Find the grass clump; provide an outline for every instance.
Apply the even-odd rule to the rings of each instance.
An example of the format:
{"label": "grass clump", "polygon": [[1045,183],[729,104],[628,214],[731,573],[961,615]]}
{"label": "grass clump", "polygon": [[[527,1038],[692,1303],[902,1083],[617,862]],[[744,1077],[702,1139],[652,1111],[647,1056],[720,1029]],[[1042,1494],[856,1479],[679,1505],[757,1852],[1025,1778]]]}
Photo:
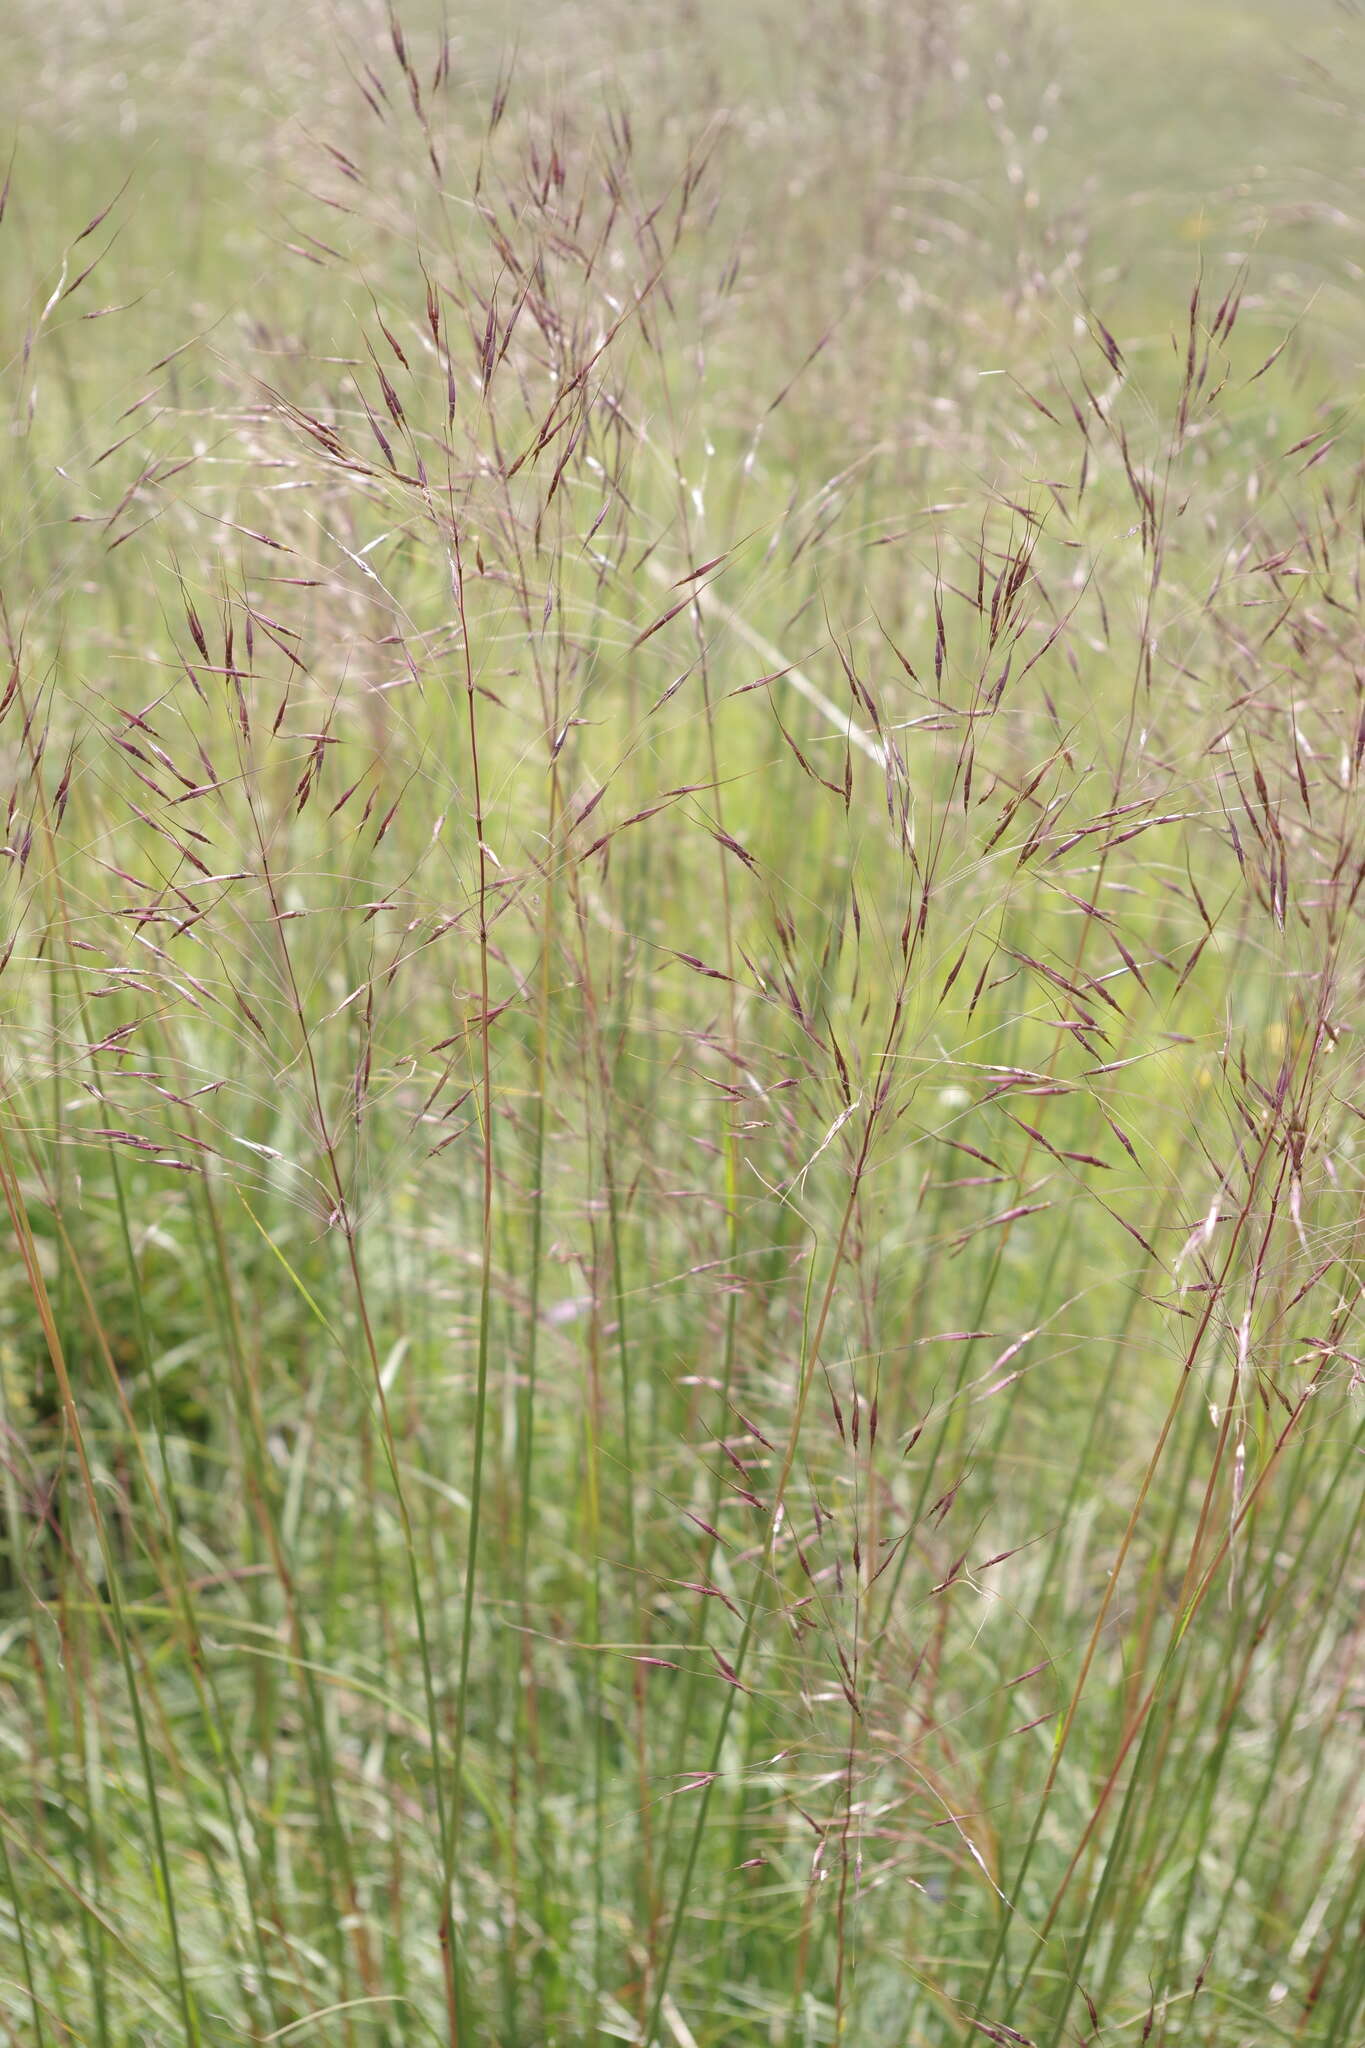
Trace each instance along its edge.
{"label": "grass clump", "polygon": [[51,95],[56,147],[21,133],[7,195],[4,541],[5,1060],[0,1169],[15,1258],[0,1312],[2,2020],[16,2042],[455,2042],[1352,2044],[1361,2033],[1365,1845],[1359,1810],[1360,1263],[1361,497],[1353,215],[1333,157],[1359,54],[1349,22],[1291,61],[1253,6],[1189,34],[1237,52],[1246,103],[1214,134],[1197,74],[1138,190],[1128,172],[1154,92],[1109,11],[816,8],[784,34],[765,10],[557,11],[511,63],[491,22],[455,39],[430,17],[149,16],[114,104],[104,26],[59,6],[21,29],[21,70]]}

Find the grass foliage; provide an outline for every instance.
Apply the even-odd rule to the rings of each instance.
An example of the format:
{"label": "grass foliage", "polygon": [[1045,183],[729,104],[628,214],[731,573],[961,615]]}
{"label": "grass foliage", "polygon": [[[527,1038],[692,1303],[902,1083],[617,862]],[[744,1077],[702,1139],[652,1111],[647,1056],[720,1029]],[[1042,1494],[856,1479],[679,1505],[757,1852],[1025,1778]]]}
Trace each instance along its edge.
{"label": "grass foliage", "polygon": [[6,109],[18,138],[3,210],[1,1166],[11,1257],[0,1307],[0,2029],[29,2048],[254,2042],[1058,2047],[1065,2043],[1351,2046],[1365,2024],[1362,1558],[1363,473],[1359,426],[1358,20],[1234,6],[1160,15],[997,0],[555,8],[443,30],[432,10],[86,9],[13,12]]}

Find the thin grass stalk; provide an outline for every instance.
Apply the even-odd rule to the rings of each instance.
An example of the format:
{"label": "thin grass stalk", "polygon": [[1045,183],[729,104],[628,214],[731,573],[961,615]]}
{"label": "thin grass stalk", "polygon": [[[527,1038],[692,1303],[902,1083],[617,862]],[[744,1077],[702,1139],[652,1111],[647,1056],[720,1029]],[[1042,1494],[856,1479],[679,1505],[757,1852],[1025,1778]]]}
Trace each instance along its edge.
{"label": "thin grass stalk", "polygon": [[[1165,1946],[1165,1962],[1157,1981],[1168,1983],[1178,1970],[1201,1873],[1200,1844],[1208,1837],[1217,1794],[1226,1766],[1241,1706],[1260,1647],[1268,1638],[1273,1622],[1298,1589],[1297,1575],[1286,1573],[1276,1582],[1273,1564],[1286,1547],[1306,1446],[1301,1438],[1296,1469],[1284,1482],[1279,1520],[1266,1553],[1259,1606],[1247,1634],[1247,1649],[1232,1673],[1219,1711],[1216,1742],[1201,1775],[1200,1803],[1191,1828],[1195,1844],[1182,1897]],[[1365,1517],[1365,1499],[1363,1495],[1321,1593],[1312,1604],[1317,1620],[1309,1641],[1297,1650],[1294,1682],[1268,1749],[1259,1797],[1250,1801],[1250,1818],[1231,1869],[1219,1889],[1219,1905],[1208,1941],[1208,1952],[1215,1956],[1229,1905],[1237,1893],[1248,1856],[1260,1833],[1260,1817],[1281,1774],[1315,1659],[1313,1652],[1328,1628],[1333,1608],[1333,1594],[1340,1589],[1354,1544]],[[1317,1503],[1303,1543],[1305,1551],[1325,1524],[1339,1486],[1350,1467],[1343,1456]],[[1099,2001],[1104,2008],[1111,1986],[1102,1986]],[[1349,1449],[1358,1447],[1359,1431]]]}
{"label": "thin grass stalk", "polygon": [[[42,2008],[37,1991],[23,1896],[16,1882],[7,1829],[0,1824],[0,1868],[3,1872],[5,1892],[14,1916],[22,1982],[32,2024],[34,2048],[46,2048],[47,2037]],[[97,2024],[102,2018],[102,1999],[97,1998]]]}
{"label": "thin grass stalk", "polygon": [[[535,1429],[538,1385],[544,1234],[547,1104],[552,1083],[550,1036],[551,982],[557,942],[557,868],[551,857],[543,876],[535,1028],[534,1107],[530,1161],[530,1239],[528,1253],[527,1308],[517,1412],[518,1533],[515,1602],[520,1625],[512,1646],[518,1681],[513,1722],[516,1746],[509,1787],[513,1865],[509,1876],[511,1927],[506,2008],[510,2040],[521,2038],[519,2015],[524,1946],[520,1872],[527,1845],[524,1839],[523,1760],[533,1757],[532,1702],[535,1674],[530,1592],[531,1537],[534,1524]],[[557,757],[551,756],[548,779],[547,846],[556,845],[560,812],[560,787]],[[544,1891],[545,1849],[536,1831],[533,1852],[540,1875],[539,1892]],[[538,1953],[535,1974],[543,1980],[544,1960]]]}
{"label": "thin grass stalk", "polygon": [[188,1981],[159,1794],[140,1688],[134,1664],[116,1557],[100,1506],[86,1449],[84,1433],[23,1204],[7,1133],[0,1123],[0,1181],[55,1374],[66,1423],[77,1459],[82,1489],[100,1552],[111,1612],[111,1621],[128,1693],[147,1797],[159,1894],[171,1947],[176,1996],[187,2048],[201,2048],[202,2036],[197,2004]]}
{"label": "thin grass stalk", "polygon": [[669,1978],[707,1820],[711,1790],[717,1781],[736,1693],[740,1690],[761,1609],[760,1594],[771,1576],[775,1547],[799,1443],[804,1414],[820,1359],[825,1332],[836,1292],[862,1170],[866,1164],[875,1116],[869,1114],[818,1310],[800,1366],[796,1402],[767,1519],[762,1549],[755,1569],[738,1645],[730,1662],[735,1677],[722,1698],[705,1777],[696,1794],[696,1817],[689,1833],[683,1868],[659,1966],[642,2048],[656,2048]]}
{"label": "thin grass stalk", "polygon": [[460,1855],[463,1817],[463,1760],[467,1724],[474,1613],[481,1525],[492,1303],[492,1268],[494,1245],[494,1146],[489,959],[488,864],[472,651],[465,602],[464,570],[458,522],[452,522],[451,576],[460,629],[467,712],[476,854],[480,1013],[478,1031],[480,1106],[482,1126],[482,1224],[476,1372],[468,1546],[466,1556],[449,1811],[441,1826],[445,1903],[441,1925],[441,1943],[446,1962],[452,2048],[473,2023],[468,1987],[459,1964],[459,1940],[453,1917],[454,1883]]}

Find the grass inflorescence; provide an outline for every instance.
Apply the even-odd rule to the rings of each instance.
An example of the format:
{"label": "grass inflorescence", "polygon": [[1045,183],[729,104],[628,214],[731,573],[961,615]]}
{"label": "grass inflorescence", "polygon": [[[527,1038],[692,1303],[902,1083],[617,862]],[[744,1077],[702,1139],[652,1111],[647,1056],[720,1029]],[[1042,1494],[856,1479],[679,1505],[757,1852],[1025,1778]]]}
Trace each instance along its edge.
{"label": "grass inflorescence", "polygon": [[[125,25],[141,69],[115,75],[108,30],[60,5],[22,28],[19,72],[48,98],[56,143],[20,131],[1,209],[7,446],[0,581],[4,1061],[0,1166],[13,1258],[0,1313],[0,2023],[14,2042],[450,2044],[1269,2044],[1351,2048],[1365,2023],[1365,1816],[1360,1797],[1362,1453],[1363,515],[1354,216],[1333,143],[1347,133],[1359,32],[1343,15],[1307,57],[1279,50],[1255,6],[1189,35],[1236,66],[1245,105],[1217,130],[1197,61],[1166,108],[1111,12],[860,5],[553,11],[539,41],[393,15],[199,11]],[[1282,150],[1249,125],[1274,105]]]}

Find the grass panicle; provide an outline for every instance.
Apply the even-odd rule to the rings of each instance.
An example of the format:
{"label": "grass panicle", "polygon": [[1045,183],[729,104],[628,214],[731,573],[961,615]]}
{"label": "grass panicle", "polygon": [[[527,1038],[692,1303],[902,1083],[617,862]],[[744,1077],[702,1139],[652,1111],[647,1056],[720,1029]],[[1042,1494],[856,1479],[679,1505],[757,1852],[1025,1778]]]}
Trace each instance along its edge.
{"label": "grass panicle", "polygon": [[0,107],[17,132],[0,206],[5,468],[0,478],[0,993],[6,1005],[0,1162],[14,1271],[0,1307],[0,2030],[34,2044],[220,2041],[815,2048],[822,2044],[1354,2048],[1365,2022],[1365,1832],[1360,1801],[1365,860],[1358,206],[1342,146],[1362,85],[1359,29],[1344,12],[1297,58],[1260,2],[1171,25],[1179,78],[1117,7],[906,5],[592,8],[448,24],[436,8],[153,10],[119,29],[60,0],[21,23]]}

